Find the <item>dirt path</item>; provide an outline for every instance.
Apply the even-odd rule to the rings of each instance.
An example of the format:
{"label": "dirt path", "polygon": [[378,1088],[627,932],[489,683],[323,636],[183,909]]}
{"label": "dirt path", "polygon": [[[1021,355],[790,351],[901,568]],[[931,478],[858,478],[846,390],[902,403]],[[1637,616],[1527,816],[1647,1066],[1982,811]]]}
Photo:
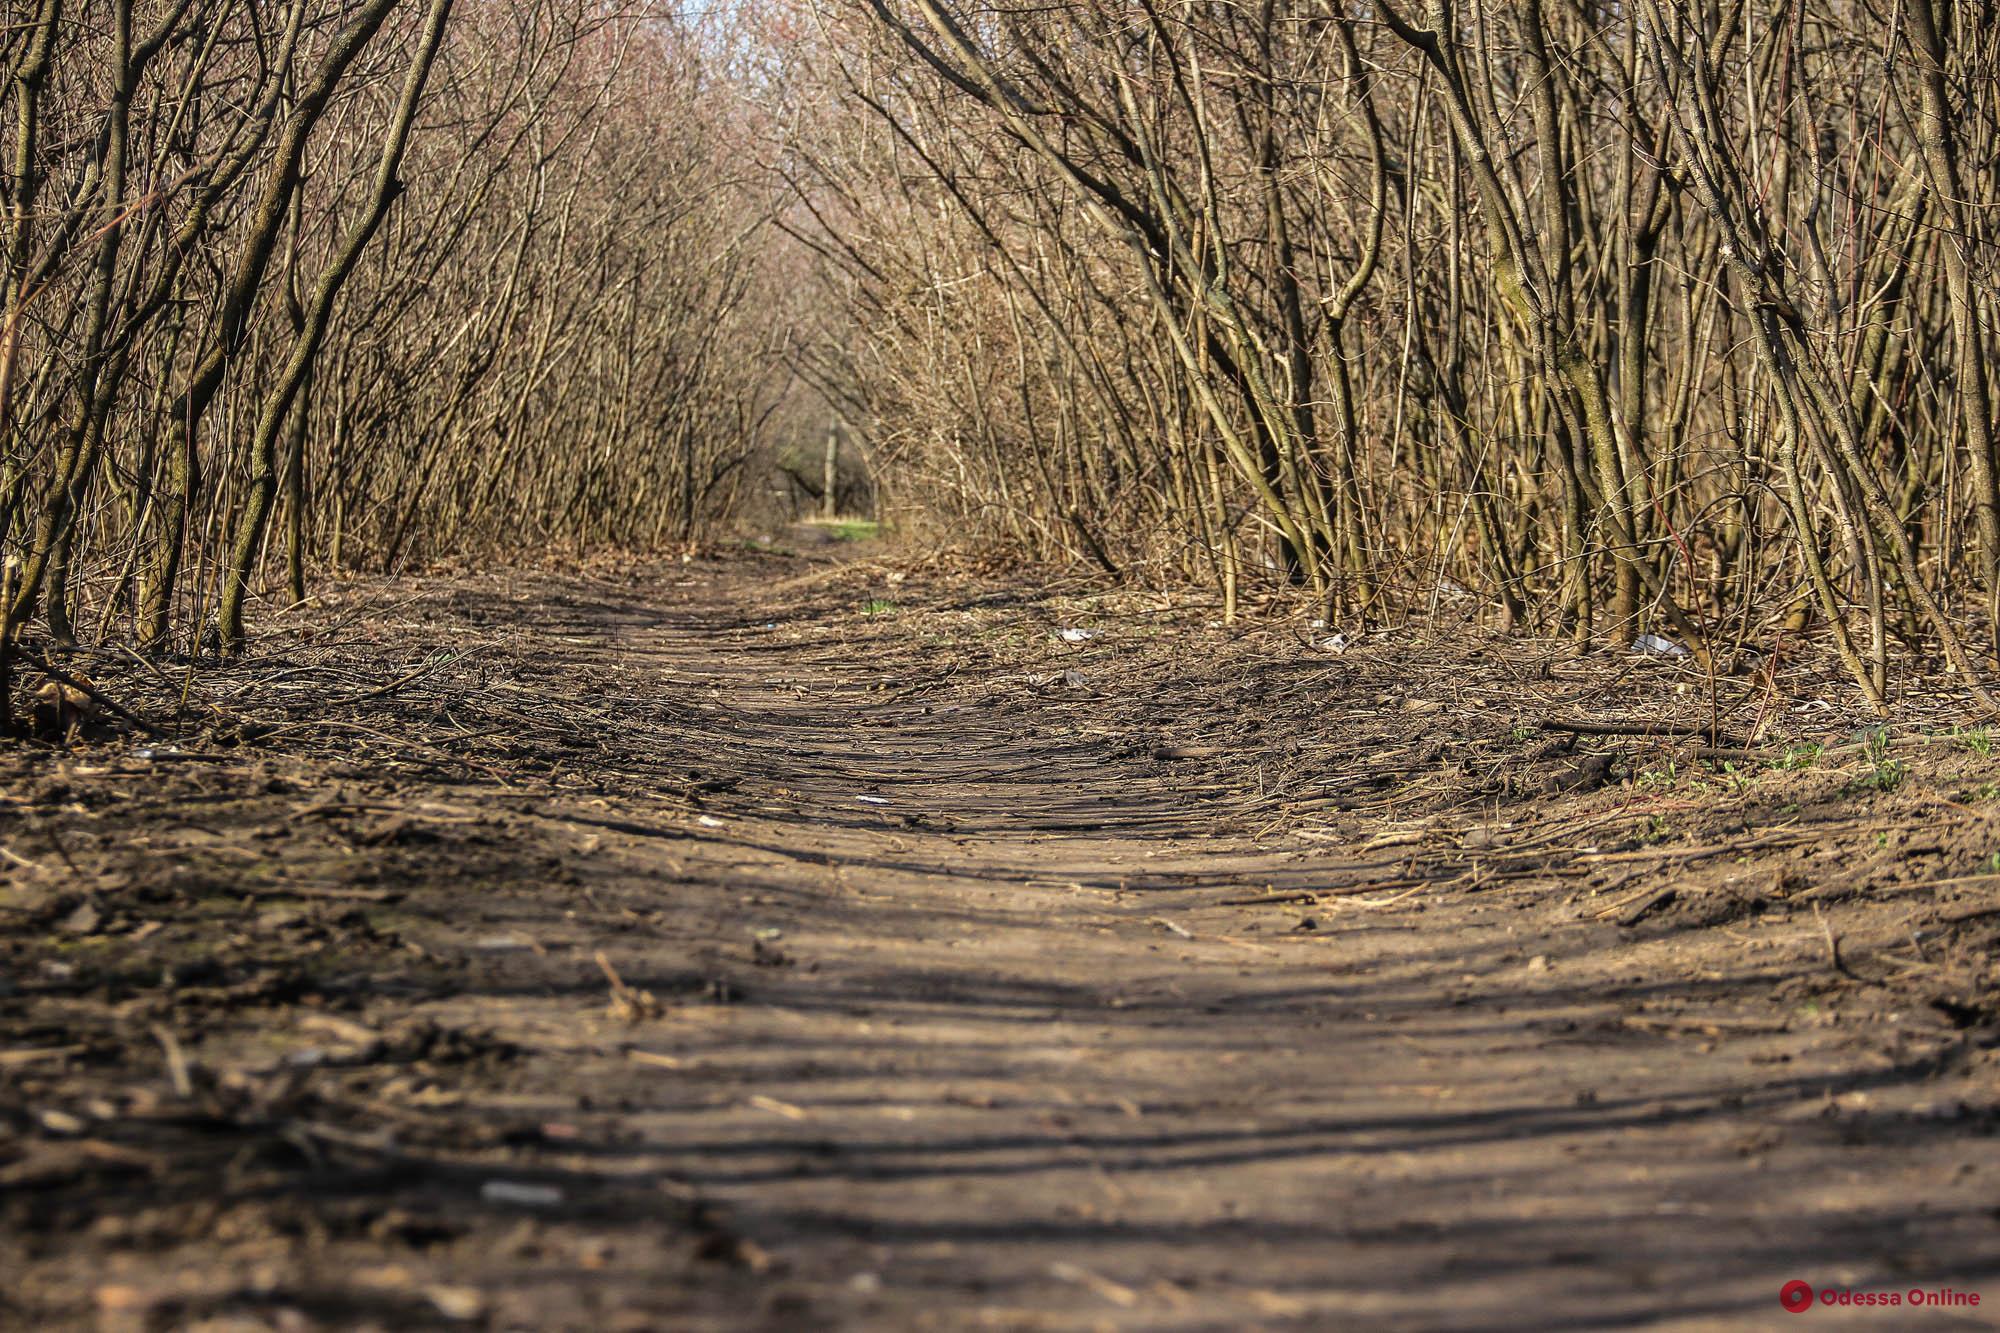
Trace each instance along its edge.
{"label": "dirt path", "polygon": [[[156,956],[200,911],[131,942],[114,912],[99,971],[14,949],[0,1088],[15,1106],[0,1321],[167,1328],[228,1316],[276,1327],[442,1322],[499,1328],[1548,1328],[1777,1326],[1782,1285],[1979,1292],[1979,1308],[1810,1313],[1897,1328],[2000,1325],[2000,1176],[1988,1020],[1958,1024],[1891,985],[1805,997],[1796,978],[1828,969],[1822,916],[1650,935],[1577,908],[1585,886],[1627,903],[1676,877],[1632,878],[1615,848],[1588,879],[1552,863],[1450,886],[1422,864],[1413,823],[1373,817],[1307,840],[1253,799],[1265,769],[1203,740],[1255,711],[1172,686],[1191,666],[1121,622],[1067,658],[1046,608],[883,585],[879,569],[779,577],[766,567],[457,597],[447,620],[470,628],[531,605],[538,642],[480,684],[524,693],[523,717],[577,716],[607,732],[537,795],[516,778],[404,773],[378,791],[325,757],[269,758],[222,778],[166,802],[215,835],[286,844],[288,875],[232,908],[255,867],[187,853],[188,829],[102,801],[60,833],[78,874],[118,874],[118,846],[143,826],[221,889],[183,891],[250,941],[218,952],[228,976],[155,979]],[[1619,809],[1613,792],[1527,820],[1455,822],[1458,855],[1535,848],[1553,822]],[[301,916],[331,941],[274,994],[259,932],[296,938]],[[342,829],[334,872],[296,844],[314,820]],[[857,586],[929,603],[857,616]],[[54,1046],[59,1021],[79,1048],[61,1071],[20,1052]],[[1036,685],[1011,668],[1030,640],[1056,677]],[[1376,696],[1353,689],[1316,706],[1367,712]],[[1867,974],[1877,957],[1851,944],[1842,967]],[[221,1182],[189,1200],[189,1170]]]}

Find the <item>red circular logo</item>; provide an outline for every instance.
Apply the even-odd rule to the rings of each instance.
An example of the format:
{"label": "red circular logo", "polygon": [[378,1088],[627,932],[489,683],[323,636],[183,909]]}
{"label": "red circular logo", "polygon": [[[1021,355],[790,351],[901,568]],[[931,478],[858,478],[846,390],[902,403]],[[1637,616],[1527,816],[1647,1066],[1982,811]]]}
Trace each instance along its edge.
{"label": "red circular logo", "polygon": [[1794,1280],[1787,1283],[1780,1291],[1780,1302],[1784,1309],[1793,1314],[1804,1313],[1814,1303],[1814,1295],[1810,1284],[1801,1280]]}

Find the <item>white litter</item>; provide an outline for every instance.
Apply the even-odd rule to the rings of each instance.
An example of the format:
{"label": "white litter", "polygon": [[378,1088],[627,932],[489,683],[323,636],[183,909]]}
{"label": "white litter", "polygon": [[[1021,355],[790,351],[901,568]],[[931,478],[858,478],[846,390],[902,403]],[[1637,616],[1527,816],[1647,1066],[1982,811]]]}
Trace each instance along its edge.
{"label": "white litter", "polygon": [[1071,628],[1064,628],[1059,631],[1058,636],[1063,641],[1073,643],[1080,643],[1089,641],[1099,637],[1100,631]]}
{"label": "white litter", "polygon": [[1343,653],[1349,645],[1349,641],[1344,634],[1337,633],[1315,645],[1321,651],[1337,655]]}
{"label": "white litter", "polygon": [[1684,646],[1654,634],[1647,633],[1639,636],[1634,640],[1633,651],[1638,654],[1678,658],[1692,656],[1691,650]]}
{"label": "white litter", "polygon": [[892,803],[888,799],[874,796],[861,795],[854,798],[858,802],[871,805],[886,806]]}
{"label": "white litter", "polygon": [[724,821],[709,815],[698,816],[697,823],[703,827],[720,828],[725,826]]}
{"label": "white litter", "polygon": [[511,1204],[528,1207],[551,1207],[561,1204],[564,1192],[558,1187],[491,1179],[481,1186],[481,1197],[485,1202]]}

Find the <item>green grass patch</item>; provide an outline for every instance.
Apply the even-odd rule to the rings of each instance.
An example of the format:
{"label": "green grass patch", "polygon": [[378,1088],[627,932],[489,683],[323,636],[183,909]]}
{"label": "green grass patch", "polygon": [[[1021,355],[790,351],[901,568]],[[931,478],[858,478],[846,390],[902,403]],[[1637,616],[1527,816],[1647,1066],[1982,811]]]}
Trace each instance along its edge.
{"label": "green grass patch", "polygon": [[1900,786],[1907,775],[1907,765],[1901,760],[1890,756],[1890,742],[1886,729],[1876,728],[1867,732],[1865,738],[1865,753],[1871,769],[1852,784],[1857,788],[1868,789],[1883,793],[1893,792]]}
{"label": "green grass patch", "polygon": [[1681,775],[1677,763],[1670,759],[1660,766],[1643,768],[1636,773],[1633,780],[1635,788],[1642,790],[1654,790],[1672,788],[1679,780]]}
{"label": "green grass patch", "polygon": [[1820,761],[1824,753],[1824,747],[1814,742],[1790,746],[1775,766],[1788,771],[1800,771],[1811,768]]}

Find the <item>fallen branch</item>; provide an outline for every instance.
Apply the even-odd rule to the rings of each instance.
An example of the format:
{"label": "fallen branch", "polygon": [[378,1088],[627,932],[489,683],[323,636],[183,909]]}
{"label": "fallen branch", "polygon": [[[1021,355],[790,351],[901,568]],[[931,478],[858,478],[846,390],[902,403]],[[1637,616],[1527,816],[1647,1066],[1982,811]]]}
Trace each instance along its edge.
{"label": "fallen branch", "polygon": [[426,676],[458,663],[470,655],[469,650],[437,661],[427,662],[411,671],[386,683],[359,693],[329,701],[326,707],[342,707],[349,706],[387,695]]}
{"label": "fallen branch", "polygon": [[1538,729],[1546,731],[1558,731],[1579,735],[1611,736],[1707,738],[1713,746],[1729,748],[1733,754],[1748,748],[1750,742],[1726,736],[1718,729],[1707,724],[1648,721],[1607,721],[1545,717],[1537,722]]}
{"label": "fallen branch", "polygon": [[1615,924],[1623,928],[1633,927],[1653,913],[1673,903],[1679,897],[1679,889],[1669,888],[1652,893],[1646,900],[1617,918]]}
{"label": "fallen branch", "polygon": [[154,738],[165,739],[165,732],[107,696],[95,687],[57,667],[39,654],[16,644],[11,651],[32,668],[61,684],[77,690],[108,711]]}

